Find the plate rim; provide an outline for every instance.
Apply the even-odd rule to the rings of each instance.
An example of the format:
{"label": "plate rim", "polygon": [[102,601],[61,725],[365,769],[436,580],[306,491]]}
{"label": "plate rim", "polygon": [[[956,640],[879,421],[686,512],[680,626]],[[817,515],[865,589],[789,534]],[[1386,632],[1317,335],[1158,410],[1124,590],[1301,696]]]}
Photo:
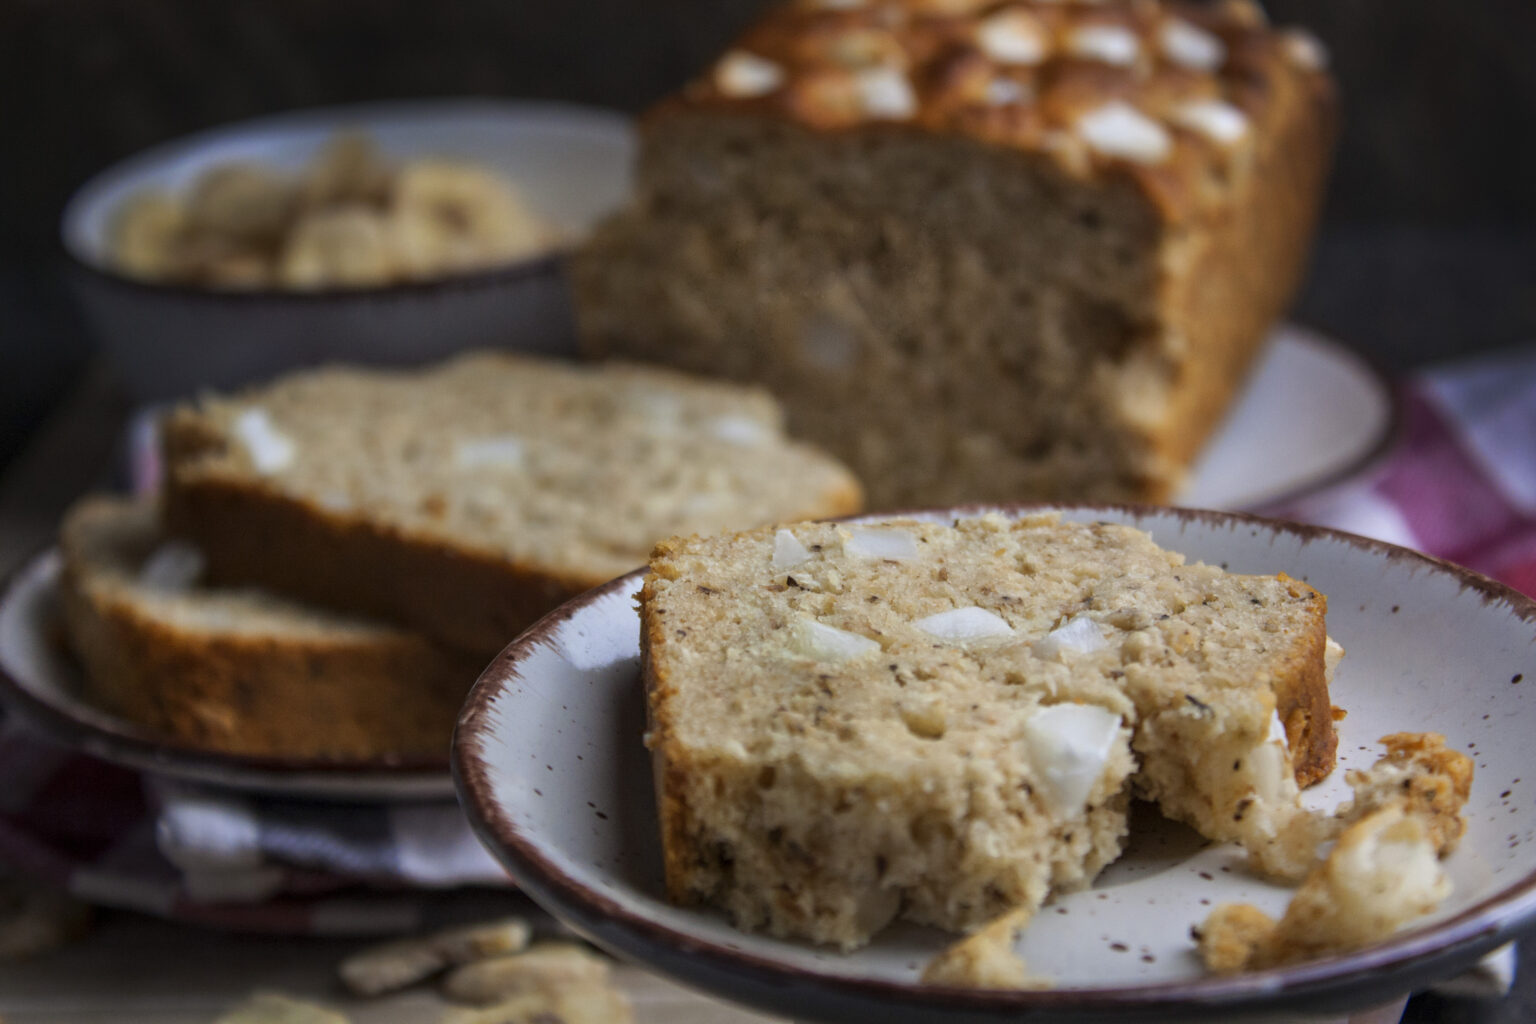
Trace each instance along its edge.
{"label": "plate rim", "polygon": [[[1374,386],[1374,393],[1382,400],[1385,415],[1375,431],[1375,435],[1359,454],[1271,493],[1260,492],[1256,499],[1246,499],[1233,504],[1231,511],[1263,516],[1269,509],[1280,509],[1355,479],[1366,479],[1380,469],[1406,436],[1406,405],[1403,385],[1378,358],[1358,349],[1325,330],[1294,319],[1283,318],[1271,325],[1264,345],[1273,348],[1281,339],[1325,353],[1333,360],[1347,362]],[[1226,410],[1222,421],[1203,444],[1196,461],[1207,452],[1226,427],[1236,407],[1235,403]],[[1257,381],[1257,360],[1240,386],[1235,401]],[[1172,507],[1179,507],[1180,494],[1174,493]]]}
{"label": "plate rim", "polygon": [[[60,701],[25,678],[11,658],[8,646],[0,641],[0,706],[43,733],[47,738],[101,760],[135,770],[224,788],[297,798],[378,801],[427,799],[453,796],[449,753],[354,760],[238,754],[201,748],[173,738],[160,737],[83,700]],[[13,604],[30,595],[57,596],[63,556],[57,545],[46,544],[19,561],[0,582],[0,615],[13,612]],[[54,639],[44,636],[39,642],[54,644]],[[77,710],[86,709],[92,717],[82,717]]]}
{"label": "plate rim", "polygon": [[[481,752],[493,727],[491,709],[499,695],[518,678],[515,668],[522,653],[548,641],[562,625],[607,596],[636,586],[648,569],[640,568],[583,594],[547,614],[508,645],[486,669],[470,691],[455,728],[451,769],[461,804],[475,832],[524,891],[551,904],[544,909],[587,925],[597,941],[675,977],[680,973],[651,953],[652,946],[695,961],[721,977],[740,976],[781,989],[793,986],[825,997],[905,1003],[928,1011],[951,1010],[982,1016],[1031,1010],[1084,1018],[1131,1011],[1192,1017],[1243,1011],[1273,1011],[1283,1006],[1325,1009],[1360,1008],[1364,992],[1390,997],[1420,986],[1426,972],[1449,973],[1536,925],[1536,870],[1529,873],[1451,917],[1423,928],[1410,928],[1368,948],[1294,965],[1232,975],[1102,989],[993,990],[934,985],[827,974],[724,945],[677,929],[635,911],[574,879],[551,860],[495,805],[490,769]],[[1257,514],[1134,504],[1003,503],[958,505],[939,509],[908,509],[834,519],[840,522],[876,521],[937,512],[965,516],[995,511],[1014,515],[1048,511],[1080,513],[1112,512],[1135,526],[1158,516],[1215,526],[1234,522],[1309,541],[1330,538],[1394,561],[1404,560],[1448,575],[1523,622],[1536,624],[1536,600],[1466,567],[1390,543],[1336,529],[1265,517]]]}

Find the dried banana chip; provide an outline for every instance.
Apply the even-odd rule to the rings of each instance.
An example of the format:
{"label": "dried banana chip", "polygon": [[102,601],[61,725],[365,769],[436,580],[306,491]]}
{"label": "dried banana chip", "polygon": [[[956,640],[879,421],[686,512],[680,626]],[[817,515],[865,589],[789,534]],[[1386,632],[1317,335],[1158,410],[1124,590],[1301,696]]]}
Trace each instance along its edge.
{"label": "dried banana chip", "polygon": [[244,1003],[217,1018],[214,1024],[349,1024],[349,1018],[340,1013],[320,1005],[296,999],[276,993],[257,993]]}
{"label": "dried banana chip", "polygon": [[387,225],[379,214],[364,207],[352,206],[313,212],[302,217],[293,230],[283,251],[278,275],[283,284],[300,290],[333,286],[359,287],[386,284],[395,276],[395,259]]}
{"label": "dried banana chip", "polygon": [[187,212],[182,203],[167,194],[159,192],[145,192],[128,199],[117,212],[110,229],[110,244],[116,260],[125,272],[155,281],[173,276],[179,267],[178,244],[187,224]]}
{"label": "dried banana chip", "polygon": [[296,194],[290,179],[274,171],[254,164],[234,163],[214,168],[199,178],[191,193],[187,209],[190,226],[193,230],[221,235],[247,243],[270,243],[280,239],[294,215]]}
{"label": "dried banana chip", "polygon": [[405,267],[415,276],[494,265],[530,255],[548,246],[548,234],[510,182],[482,167],[439,159],[426,159],[406,164],[396,179],[393,204],[399,228],[413,244],[405,252]]}
{"label": "dried banana chip", "polygon": [[329,141],[299,178],[299,202],[306,209],[352,204],[382,207],[389,197],[393,176],[391,168],[380,156],[372,140],[366,135],[354,132],[339,135]]}
{"label": "dried banana chip", "polygon": [[621,992],[606,986],[582,986],[555,993],[525,993],[486,1007],[448,1010],[440,1019],[441,1024],[634,1024],[633,1007]]}
{"label": "dried banana chip", "polygon": [[450,966],[518,951],[527,946],[532,931],[527,922],[516,917],[503,920],[449,929],[425,936],[378,945],[358,952],[341,963],[338,974],[350,990],[363,995],[377,995],[408,986]]}
{"label": "dried banana chip", "polygon": [[530,993],[554,994],[572,988],[599,986],[607,984],[610,969],[607,961],[577,944],[560,942],[544,942],[533,945],[523,952],[511,955],[494,957],[467,964],[449,973],[443,981],[444,995],[456,1001],[483,1005]]}

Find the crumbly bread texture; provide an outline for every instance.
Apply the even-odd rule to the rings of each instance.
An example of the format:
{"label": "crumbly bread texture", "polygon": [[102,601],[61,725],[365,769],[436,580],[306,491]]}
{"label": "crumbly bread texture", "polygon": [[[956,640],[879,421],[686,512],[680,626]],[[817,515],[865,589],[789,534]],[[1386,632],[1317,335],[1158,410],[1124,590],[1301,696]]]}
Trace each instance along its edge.
{"label": "crumbly bread texture", "polygon": [[204,550],[215,579],[257,584],[332,606],[381,615],[484,658],[493,655],[538,617],[577,593],[643,564],[651,545],[663,537],[856,511],[862,498],[856,479],[828,456],[784,437],[779,409],[767,393],[638,367],[583,367],[503,353],[479,353],[423,371],[335,368],[306,371],[231,397],[211,397],[175,409],[164,423],[166,524]]}
{"label": "crumbly bread texture", "polygon": [[1219,419],[1299,277],[1319,203],[1334,129],[1334,101],[1321,47],[1305,33],[1269,29],[1257,5],[1241,3],[859,0],[776,6],[707,72],[652,113],[643,126],[637,192],[630,206],[602,224],[571,264],[582,344],[591,355],[622,355],[769,385],[786,406],[792,428],[847,461],[868,485],[871,508],[898,508],[993,499],[1166,499]]}
{"label": "crumbly bread texture", "polygon": [[157,527],[155,508],[149,503],[101,497],[85,499],[70,510],[61,529],[61,598],[69,638],[83,665],[86,697],[154,733],[207,749],[240,754],[353,759],[398,755],[438,755],[446,752],[457,712],[481,665],[435,646],[420,635],[372,621],[318,609],[252,589],[215,588],[199,585],[202,557],[185,543],[167,541]]}
{"label": "crumbly bread texture", "polygon": [[1267,967],[1360,948],[1386,937],[1411,920],[1429,913],[1450,893],[1450,881],[1436,862],[1453,852],[1466,827],[1463,810],[1470,793],[1474,769],[1471,757],[1445,747],[1445,736],[1435,733],[1396,733],[1380,739],[1387,752],[1368,770],[1347,773],[1354,797],[1318,824],[1338,836],[1332,851],[1306,876],[1279,923],[1251,904],[1220,905],[1196,931],[1197,944],[1208,969],[1220,973]]}
{"label": "crumbly bread texture", "polygon": [[901,521],[861,525],[814,524],[665,542],[657,547],[640,597],[643,672],[647,685],[668,891],[672,900],[719,905],[741,926],[853,948],[895,917],[966,931],[1013,909],[1038,907],[1051,893],[1085,886],[1121,851],[1132,790],[1214,839],[1239,841],[1266,870],[1298,876],[1311,867],[1314,844],[1297,786],[1332,769],[1335,741],[1327,693],[1323,594],[1292,578],[1236,575],[1184,560],[1128,526],[1067,523],[1052,515],[1008,519],[993,515],[943,524]]}
{"label": "crumbly bread texture", "polygon": [[1392,804],[1363,817],[1343,831],[1329,856],[1303,881],[1278,923],[1249,904],[1229,904],[1217,907],[1196,933],[1200,951],[1208,969],[1220,973],[1264,968],[1363,947],[1387,937],[1409,921],[1432,912],[1450,892],[1450,882],[1438,862],[1436,842],[1426,818],[1398,804]]}

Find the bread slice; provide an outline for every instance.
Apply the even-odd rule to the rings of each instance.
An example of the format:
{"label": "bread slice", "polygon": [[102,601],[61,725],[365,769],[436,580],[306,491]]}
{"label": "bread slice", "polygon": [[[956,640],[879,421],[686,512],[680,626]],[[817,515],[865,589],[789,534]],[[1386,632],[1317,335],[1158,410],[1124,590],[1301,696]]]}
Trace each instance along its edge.
{"label": "bread slice", "polygon": [[1051,893],[1083,886],[1120,853],[1130,793],[1143,795],[1214,840],[1239,840],[1275,871],[1299,876],[1311,865],[1315,839],[1299,806],[1298,782],[1319,778],[1333,767],[1335,739],[1327,694],[1323,594],[1286,576],[1241,576],[1185,561],[1128,526],[1068,523],[1050,514],[1007,519],[994,515],[942,524],[901,520],[867,525],[811,524],[665,542],[657,547],[640,598],[643,659],[669,897],[723,907],[741,927],[853,948],[894,917],[967,930],[1014,908],[1039,906]]}
{"label": "bread slice", "polygon": [[194,548],[161,535],[151,503],[93,496],[71,508],[62,526],[62,605],[69,637],[85,669],[84,696],[103,708],[155,734],[208,750],[240,754],[349,760],[446,755],[457,711],[482,665],[436,647],[421,636],[378,623],[305,606],[254,590],[205,587],[199,583],[202,559]]}
{"label": "bread slice", "polygon": [[832,459],[784,437],[779,409],[766,393],[637,367],[586,367],[501,353],[480,353],[421,371],[333,368],[302,372],[232,397],[212,397],[174,409],[165,422],[167,528],[204,550],[214,579],[258,584],[334,607],[381,615],[487,659],[562,600],[643,564],[652,545],[662,537],[853,512],[862,500],[856,479]]}
{"label": "bread slice", "polygon": [[774,4],[714,65],[644,119],[635,198],[600,227],[571,262],[581,345],[591,355],[632,358],[768,385],[786,406],[791,428],[844,460],[867,483],[871,508],[906,508],[979,501],[1167,499],[1219,419],[1299,279],[1322,192],[1336,117],[1320,45],[1304,34],[1269,28],[1257,5],[1114,0],[1092,3],[897,0]]}

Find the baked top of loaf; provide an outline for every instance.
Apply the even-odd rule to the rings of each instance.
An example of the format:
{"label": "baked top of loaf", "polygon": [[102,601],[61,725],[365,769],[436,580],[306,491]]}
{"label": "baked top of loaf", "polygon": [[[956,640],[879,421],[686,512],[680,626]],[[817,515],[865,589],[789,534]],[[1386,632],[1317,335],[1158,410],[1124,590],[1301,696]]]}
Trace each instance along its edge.
{"label": "baked top of loaf", "polygon": [[946,524],[900,521],[864,525],[808,524],[660,544],[641,593],[642,637],[669,888],[675,899],[720,902],[745,924],[852,946],[896,913],[946,927],[968,927],[1016,905],[1037,905],[1053,890],[1084,884],[1118,852],[1130,787],[1213,839],[1242,841],[1267,869],[1294,874],[1309,866],[1316,837],[1301,825],[1298,785],[1332,769],[1334,737],[1327,699],[1323,596],[1295,579],[1231,574],[1161,549],[1141,531],[1108,523],[1074,524],[1043,514],[1011,521],[994,515]]}
{"label": "baked top of loaf", "polygon": [[295,505],[330,523],[358,524],[481,559],[506,561],[559,580],[592,585],[642,564],[656,538],[854,511],[861,493],[853,476],[829,457],[784,436],[779,408],[764,391],[633,366],[582,366],[504,353],[477,353],[422,371],[336,367],[302,372],[230,397],[209,397],[174,410],[163,425],[169,468],[175,488],[221,485]]}
{"label": "baked top of loaf", "polygon": [[1331,104],[1326,51],[1303,29],[1271,29],[1260,6],[1247,0],[1233,0],[1209,5],[1160,0],[1097,3],[1036,0],[799,0],[774,6],[706,72],[656,112],[712,111],[761,114],[791,121],[818,132],[839,132],[868,126],[905,127],[1047,156],[1072,176],[1125,175],[1140,184],[1173,220],[1229,195],[1223,180],[1252,162],[1256,139],[1273,109],[1296,106],[1296,95]]}

